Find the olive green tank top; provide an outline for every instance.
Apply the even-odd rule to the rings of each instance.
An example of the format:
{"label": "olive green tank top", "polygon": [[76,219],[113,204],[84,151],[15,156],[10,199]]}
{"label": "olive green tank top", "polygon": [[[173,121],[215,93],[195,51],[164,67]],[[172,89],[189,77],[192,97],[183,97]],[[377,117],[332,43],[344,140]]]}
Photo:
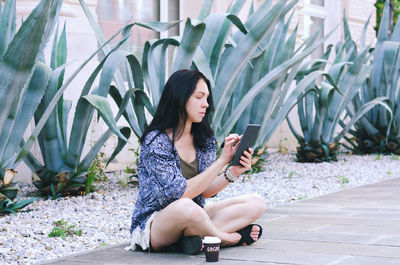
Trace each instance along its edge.
{"label": "olive green tank top", "polygon": [[190,163],[188,163],[179,156],[181,169],[183,175],[186,180],[187,178],[187,180],[197,175],[198,173],[198,166],[197,159],[196,159]]}

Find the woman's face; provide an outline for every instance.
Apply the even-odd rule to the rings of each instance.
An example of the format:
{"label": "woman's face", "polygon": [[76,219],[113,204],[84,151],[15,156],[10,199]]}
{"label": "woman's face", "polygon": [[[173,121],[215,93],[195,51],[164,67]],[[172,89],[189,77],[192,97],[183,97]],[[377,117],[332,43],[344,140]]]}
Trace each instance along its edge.
{"label": "woman's face", "polygon": [[197,123],[201,122],[204,116],[209,105],[207,101],[209,94],[208,88],[206,82],[201,78],[200,78],[196,85],[195,89],[191,96],[189,98],[186,104],[186,111],[188,115],[188,121],[192,122]]}

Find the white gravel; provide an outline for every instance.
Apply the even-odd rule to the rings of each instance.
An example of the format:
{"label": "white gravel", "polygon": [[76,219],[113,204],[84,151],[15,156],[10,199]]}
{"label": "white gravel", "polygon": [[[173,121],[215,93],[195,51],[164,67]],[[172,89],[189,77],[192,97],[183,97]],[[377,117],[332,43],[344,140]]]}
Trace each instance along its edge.
{"label": "white gravel", "polygon": [[[55,258],[104,246],[128,241],[131,215],[138,190],[136,186],[130,185],[123,187],[118,182],[115,174],[109,174],[110,180],[99,184],[99,191],[83,197],[64,198],[56,200],[38,200],[26,208],[26,212],[0,217],[0,264],[32,264]],[[210,201],[216,201],[229,197],[249,193],[257,193],[264,197],[268,207],[273,207],[294,201],[318,196],[336,191],[400,176],[400,157],[371,155],[364,156],[348,155],[340,156],[339,161],[334,163],[323,163],[315,164],[295,162],[295,155],[274,153],[268,159],[263,172],[243,177],[238,181],[230,185]],[[82,236],[69,236],[64,240],[59,237],[52,238],[47,236],[54,227],[53,223],[62,219],[82,230]],[[35,190],[31,184],[21,184],[20,196],[25,196]]]}

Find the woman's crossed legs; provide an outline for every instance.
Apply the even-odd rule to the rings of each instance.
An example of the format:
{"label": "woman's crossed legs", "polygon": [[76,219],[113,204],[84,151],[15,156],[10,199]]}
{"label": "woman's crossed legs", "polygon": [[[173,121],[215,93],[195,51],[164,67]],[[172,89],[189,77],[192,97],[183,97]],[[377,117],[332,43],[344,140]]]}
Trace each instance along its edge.
{"label": "woman's crossed legs", "polygon": [[[208,205],[204,209],[199,206],[190,199],[184,198],[175,201],[162,210],[154,219],[151,228],[150,238],[151,246],[154,250],[161,250],[165,247],[175,243],[183,236],[191,236],[196,235],[201,237],[208,236],[216,236],[220,238],[222,242],[222,246],[229,246],[238,243],[241,237],[236,231],[248,225],[261,216],[265,210],[265,206],[262,197],[255,195],[248,195],[244,196],[236,197]],[[254,226],[250,236],[256,241],[258,238],[259,230],[258,226]]]}

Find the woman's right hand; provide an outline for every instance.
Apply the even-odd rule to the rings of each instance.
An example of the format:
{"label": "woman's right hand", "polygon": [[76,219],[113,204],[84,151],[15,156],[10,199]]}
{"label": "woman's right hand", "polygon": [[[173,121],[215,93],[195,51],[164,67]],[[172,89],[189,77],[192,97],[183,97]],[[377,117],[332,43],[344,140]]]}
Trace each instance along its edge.
{"label": "woman's right hand", "polygon": [[240,136],[237,134],[229,134],[225,139],[224,144],[224,148],[221,154],[220,159],[222,159],[225,164],[229,163],[232,159],[238,146],[238,142],[240,141],[241,136]]}

